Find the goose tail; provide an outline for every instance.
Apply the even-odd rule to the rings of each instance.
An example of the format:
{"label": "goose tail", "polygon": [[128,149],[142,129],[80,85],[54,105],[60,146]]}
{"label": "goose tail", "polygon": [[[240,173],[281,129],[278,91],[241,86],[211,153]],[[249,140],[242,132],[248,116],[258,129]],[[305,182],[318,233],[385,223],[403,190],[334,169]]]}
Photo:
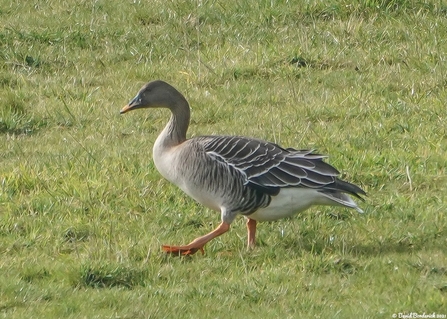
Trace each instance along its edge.
{"label": "goose tail", "polygon": [[319,192],[324,196],[329,199],[337,203],[342,206],[355,209],[360,213],[364,213],[364,212],[349,195],[351,195],[363,201],[365,199],[361,196],[366,196],[366,192],[359,187],[353,184],[338,179],[337,178],[335,182],[322,188]]}

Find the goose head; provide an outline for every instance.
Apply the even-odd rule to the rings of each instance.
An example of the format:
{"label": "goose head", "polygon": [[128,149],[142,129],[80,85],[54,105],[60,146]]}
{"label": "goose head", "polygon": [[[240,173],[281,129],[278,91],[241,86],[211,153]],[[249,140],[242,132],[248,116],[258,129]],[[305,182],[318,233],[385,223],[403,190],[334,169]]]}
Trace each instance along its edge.
{"label": "goose head", "polygon": [[135,97],[125,106],[121,109],[120,113],[123,114],[129,111],[142,108],[168,108],[172,110],[179,107],[185,105],[189,108],[188,104],[186,100],[183,95],[172,86],[165,82],[160,80],[156,80],[145,84],[139,91]]}

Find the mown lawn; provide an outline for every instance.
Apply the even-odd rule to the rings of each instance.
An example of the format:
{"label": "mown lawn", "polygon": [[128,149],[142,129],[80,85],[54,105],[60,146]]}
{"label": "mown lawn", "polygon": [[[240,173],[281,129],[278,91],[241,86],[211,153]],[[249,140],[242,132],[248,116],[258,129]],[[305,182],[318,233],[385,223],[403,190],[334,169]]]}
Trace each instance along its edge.
{"label": "mown lawn", "polygon": [[[224,1],[72,1],[0,1],[0,318],[392,318],[415,312],[447,317],[447,111],[447,5],[440,1],[383,0],[359,1],[268,1],[264,0]],[[220,222],[220,215],[199,205],[160,177],[152,161],[152,145],[170,115],[166,110],[140,111],[120,116],[119,111],[147,80],[162,79],[176,86],[190,101],[193,117],[188,135],[233,134],[269,139],[287,147],[310,148],[329,155],[328,161],[342,172],[342,177],[361,186],[368,192],[363,215],[342,208],[315,207],[291,219],[260,224],[257,249],[246,252],[246,231],[243,217],[235,222],[230,232],[206,245],[206,254],[184,259],[163,255],[160,244],[182,244],[210,231]]]}

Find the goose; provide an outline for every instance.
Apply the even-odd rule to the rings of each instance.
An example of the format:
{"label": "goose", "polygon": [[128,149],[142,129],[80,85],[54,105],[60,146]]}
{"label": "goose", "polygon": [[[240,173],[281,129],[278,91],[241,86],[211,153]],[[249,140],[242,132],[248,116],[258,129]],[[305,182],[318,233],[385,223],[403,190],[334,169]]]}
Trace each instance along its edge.
{"label": "goose", "polygon": [[247,241],[248,248],[254,248],[257,222],[272,221],[288,217],[303,211],[314,205],[323,205],[342,206],[355,209],[360,213],[364,213],[349,195],[364,200],[362,196],[367,194],[359,187],[338,178],[339,171],[324,161],[326,157],[311,150],[299,150],[292,148],[284,148],[276,144],[259,139],[240,136],[201,136],[187,139],[186,135],[190,120],[190,108],[186,98],[175,88],[162,80],[156,80],[145,84],[131,101],[121,109],[120,114],[143,108],[168,108],[171,112],[170,119],[156,140],[153,147],[153,160],[157,169],[165,179],[176,185],[188,195],[201,204],[221,213],[221,221],[217,228],[205,235],[195,239],[187,245],[162,245],[162,251],[176,255],[191,255],[199,251],[204,252],[204,246],[211,240],[225,233],[230,229],[230,225],[239,214],[245,216],[248,234]]}

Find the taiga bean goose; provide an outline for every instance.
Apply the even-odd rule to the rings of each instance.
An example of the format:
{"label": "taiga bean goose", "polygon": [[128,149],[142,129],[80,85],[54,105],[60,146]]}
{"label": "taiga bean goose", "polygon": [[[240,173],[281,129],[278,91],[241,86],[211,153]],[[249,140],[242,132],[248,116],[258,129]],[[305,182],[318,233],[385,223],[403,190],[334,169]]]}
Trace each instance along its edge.
{"label": "taiga bean goose", "polygon": [[339,172],[333,167],[322,160],[326,157],[307,150],[298,150],[291,148],[283,148],[276,144],[257,139],[238,136],[204,136],[187,139],[186,135],[190,120],[190,110],[188,102],[182,94],[166,82],[154,81],[144,85],[134,98],[119,113],[123,113],[140,108],[168,108],[171,112],[170,120],[156,140],[153,149],[153,159],[158,170],[165,178],[179,187],[187,194],[200,203],[221,213],[221,223],[216,229],[205,235],[197,238],[187,245],[179,246],[162,246],[162,250],[169,253],[187,255],[193,254],[199,250],[203,253],[203,248],[206,243],[228,231],[235,217],[240,214],[247,218],[248,240],[248,247],[255,246],[256,221],[271,221],[291,216],[308,208],[313,205],[332,205],[353,208],[362,214],[362,211],[347,193],[361,199],[361,195],[367,195],[361,188],[338,178]]}

